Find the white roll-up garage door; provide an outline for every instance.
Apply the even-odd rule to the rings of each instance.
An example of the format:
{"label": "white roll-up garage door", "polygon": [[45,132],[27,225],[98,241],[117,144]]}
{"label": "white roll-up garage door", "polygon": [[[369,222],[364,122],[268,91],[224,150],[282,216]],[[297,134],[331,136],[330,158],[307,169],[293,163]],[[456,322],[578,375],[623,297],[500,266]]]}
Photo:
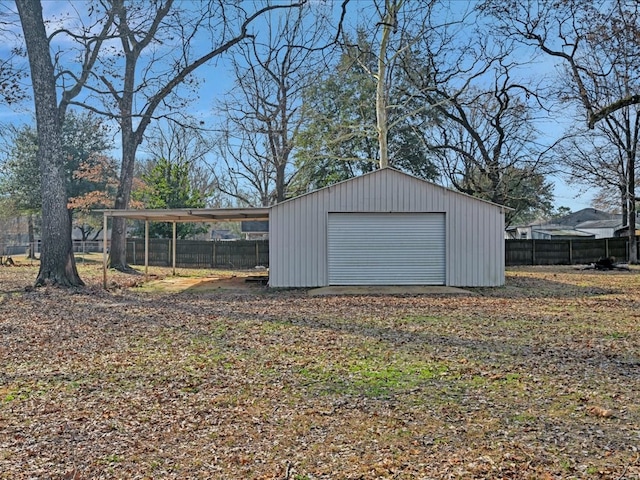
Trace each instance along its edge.
{"label": "white roll-up garage door", "polygon": [[446,281],[445,213],[328,213],[328,272],[330,285],[444,285]]}

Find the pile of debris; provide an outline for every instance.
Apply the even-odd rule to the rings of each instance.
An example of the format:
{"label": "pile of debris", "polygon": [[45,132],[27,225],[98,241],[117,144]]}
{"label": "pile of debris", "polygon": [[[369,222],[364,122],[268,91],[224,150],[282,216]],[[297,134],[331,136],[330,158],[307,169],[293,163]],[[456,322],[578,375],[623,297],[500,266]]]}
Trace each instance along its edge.
{"label": "pile of debris", "polygon": [[602,270],[606,271],[611,270],[621,270],[630,271],[629,265],[625,263],[617,263],[615,257],[602,257],[598,260],[588,265],[584,266],[579,269],[584,270],[592,269],[597,270]]}
{"label": "pile of debris", "polygon": [[15,266],[15,263],[11,257],[7,256],[8,257],[0,256],[0,266]]}

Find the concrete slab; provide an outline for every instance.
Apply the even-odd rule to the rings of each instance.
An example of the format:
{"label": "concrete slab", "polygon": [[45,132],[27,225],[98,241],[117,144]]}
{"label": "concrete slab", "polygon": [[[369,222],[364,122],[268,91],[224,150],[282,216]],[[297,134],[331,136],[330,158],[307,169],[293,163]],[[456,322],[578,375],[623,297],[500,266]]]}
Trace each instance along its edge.
{"label": "concrete slab", "polygon": [[347,295],[476,295],[475,293],[460,288],[444,286],[417,286],[413,285],[405,286],[379,286],[329,286],[312,289],[307,292],[309,296]]}

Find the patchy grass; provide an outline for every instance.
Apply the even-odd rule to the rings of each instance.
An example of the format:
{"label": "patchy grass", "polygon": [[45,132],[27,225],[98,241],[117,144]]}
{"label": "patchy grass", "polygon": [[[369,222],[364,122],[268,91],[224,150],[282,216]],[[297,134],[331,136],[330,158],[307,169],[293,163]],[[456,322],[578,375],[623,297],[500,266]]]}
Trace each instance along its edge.
{"label": "patchy grass", "polygon": [[505,288],[475,289],[476,296],[403,296],[307,297],[304,291],[268,291],[227,277],[226,288],[177,288],[175,283],[211,281],[225,272],[180,270],[180,278],[168,278],[169,269],[151,269],[155,284],[140,277],[109,272],[110,291],[102,291],[100,265],[78,265],[87,288],[69,291],[47,288],[25,291],[35,278],[38,266],[0,267],[0,479],[45,478],[108,479],[153,478],[378,479],[382,478],[639,479],[640,411],[640,276],[637,271],[607,273],[560,267],[509,269]]}

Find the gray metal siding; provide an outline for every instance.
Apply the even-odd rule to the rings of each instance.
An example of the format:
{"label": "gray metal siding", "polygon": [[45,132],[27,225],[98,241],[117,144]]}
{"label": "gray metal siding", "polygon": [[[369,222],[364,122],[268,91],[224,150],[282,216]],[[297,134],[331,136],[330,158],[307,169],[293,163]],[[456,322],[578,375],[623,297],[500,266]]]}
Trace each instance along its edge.
{"label": "gray metal siding", "polygon": [[499,208],[452,192],[447,212],[448,228],[448,284],[452,286],[495,286],[504,284],[504,216]]}
{"label": "gray metal siding", "polygon": [[328,285],[327,226],[328,212],[446,212],[446,284],[453,286],[495,286],[504,284],[504,216],[500,207],[421,180],[391,169],[384,169],[343,182],[279,204],[272,207],[270,217],[270,285],[274,287],[311,287]]}

